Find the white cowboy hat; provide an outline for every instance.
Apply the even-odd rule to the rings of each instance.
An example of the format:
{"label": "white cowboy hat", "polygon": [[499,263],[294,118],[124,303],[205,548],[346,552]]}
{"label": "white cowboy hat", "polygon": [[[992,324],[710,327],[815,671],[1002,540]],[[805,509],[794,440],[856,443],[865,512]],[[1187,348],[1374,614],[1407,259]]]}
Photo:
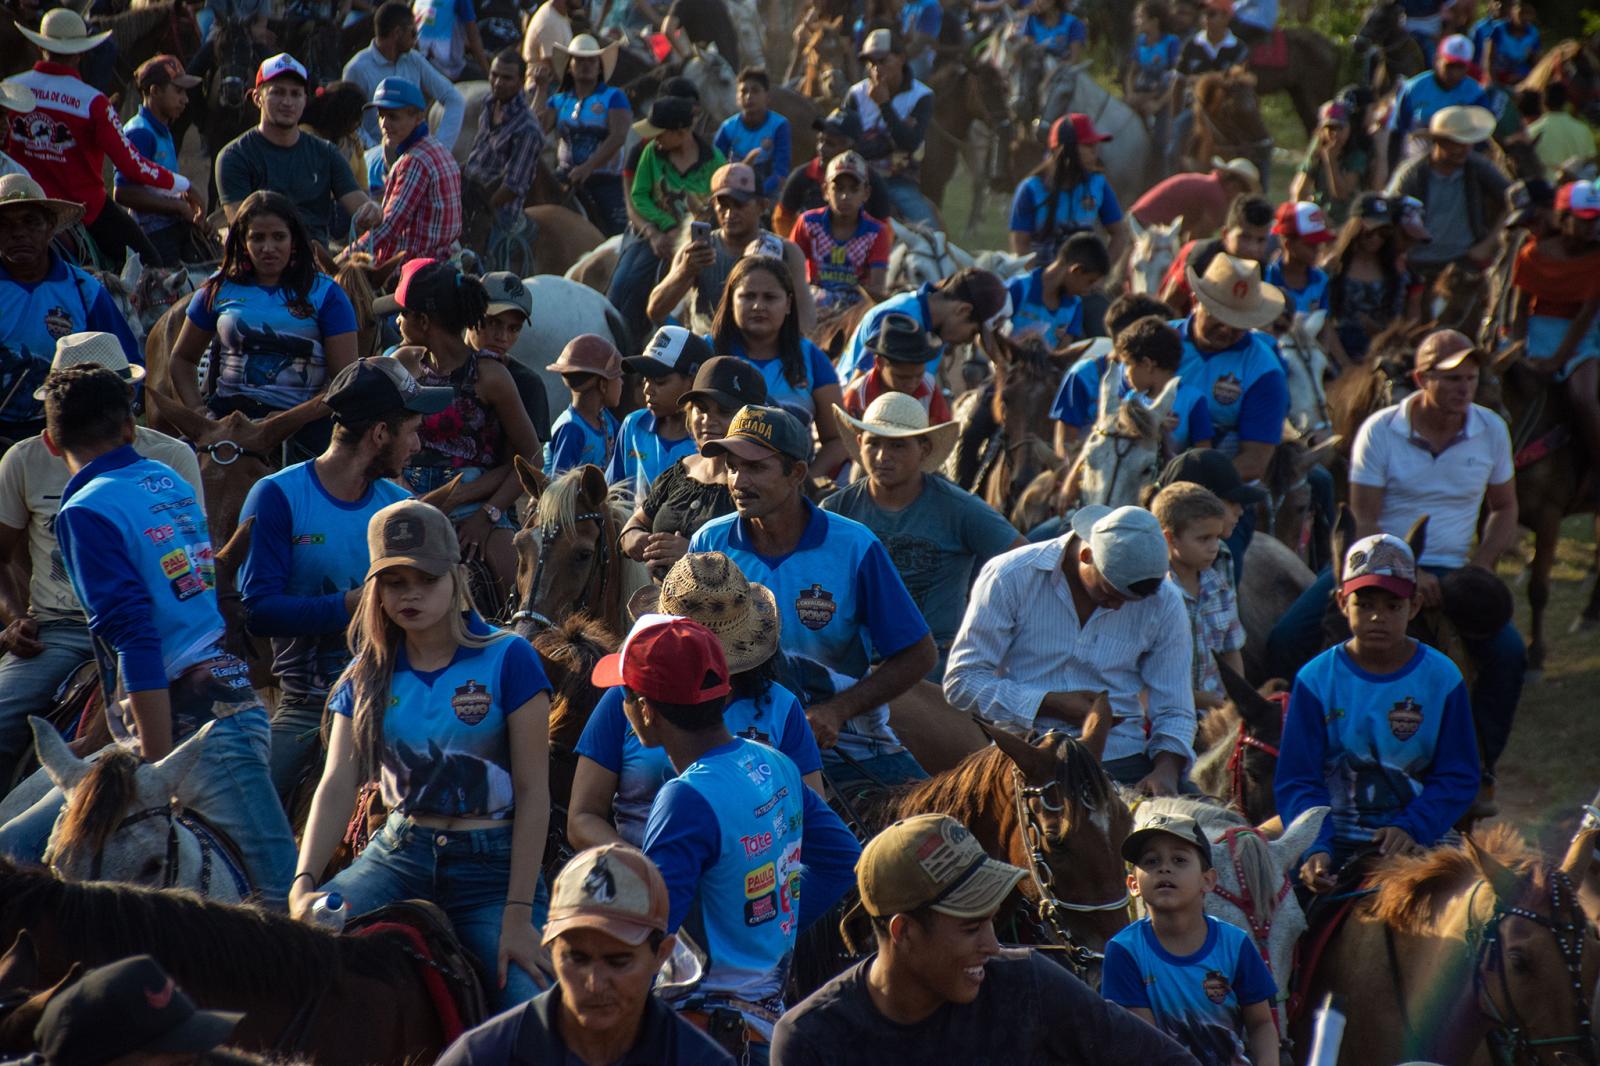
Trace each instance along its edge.
{"label": "white cowboy hat", "polygon": [[[57,340],[55,354],[50,369],[51,373],[75,366],[94,365],[106,368],[131,385],[145,377],[145,368],[129,363],[120,342],[115,335],[105,332],[85,331],[66,335]],[[34,393],[34,399],[44,399],[45,386],[40,386]]]}
{"label": "white cowboy hat", "polygon": [[24,85],[8,81],[0,82],[0,109],[18,113],[29,113],[37,108],[37,100],[31,89]]}
{"label": "white cowboy hat", "polygon": [[79,221],[84,213],[84,206],[73,202],[48,198],[39,184],[26,174],[11,174],[0,178],[0,210],[10,207],[24,205],[36,207],[54,216],[54,233],[58,233]]}
{"label": "white cowboy hat", "polygon": [[46,13],[41,20],[39,31],[32,31],[19,22],[15,24],[19,32],[28,40],[48,53],[72,55],[90,51],[111,37],[111,30],[91,34],[82,15],[72,9],[63,7],[54,9]]}
{"label": "white cowboy hat", "polygon": [[1258,264],[1223,253],[1217,253],[1208,265],[1204,274],[1197,274],[1192,265],[1186,267],[1186,277],[1190,288],[1207,312],[1226,324],[1238,329],[1254,329],[1264,327],[1277,319],[1285,307],[1286,299],[1281,289],[1262,281]]}
{"label": "white cowboy hat", "polygon": [[1435,139],[1444,139],[1468,145],[1475,145],[1487,140],[1493,133],[1496,125],[1495,115],[1487,108],[1469,105],[1457,105],[1443,108],[1433,115],[1427,131],[1428,136]]}
{"label": "white cowboy hat", "polygon": [[860,451],[858,433],[887,437],[928,437],[932,446],[921,464],[922,472],[938,472],[953,448],[959,431],[959,425],[953,421],[930,427],[927,412],[916,398],[902,392],[886,392],[875,399],[866,409],[861,419],[856,419],[836,404],[833,409],[843,443],[853,462],[864,472],[865,468]]}
{"label": "white cowboy hat", "polygon": [[1225,160],[1220,157],[1213,157],[1211,164],[1212,170],[1226,172],[1245,181],[1253,191],[1259,192],[1261,188],[1260,173],[1256,164],[1245,158],[1239,157],[1229,160]]}
{"label": "white cowboy hat", "polygon": [[557,80],[563,76],[569,58],[599,58],[601,62],[601,78],[608,82],[618,62],[620,42],[615,40],[602,47],[593,35],[585,33],[576,36],[566,45],[556,44],[551,47],[550,61]]}

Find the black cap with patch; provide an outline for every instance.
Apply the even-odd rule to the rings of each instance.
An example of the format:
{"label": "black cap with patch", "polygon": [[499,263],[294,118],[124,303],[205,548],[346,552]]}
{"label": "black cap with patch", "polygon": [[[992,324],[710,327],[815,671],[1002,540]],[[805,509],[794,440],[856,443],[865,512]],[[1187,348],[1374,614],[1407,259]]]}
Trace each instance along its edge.
{"label": "black cap with patch", "polygon": [[440,411],[452,401],[453,391],[447,388],[421,386],[410,372],[395,358],[379,356],[359,359],[335,375],[324,398],[336,422],[346,425],[357,425],[378,420],[401,411],[430,414]]}
{"label": "black cap with patch", "polygon": [[198,1054],[215,1048],[228,1039],[244,1016],[240,1013],[200,1010],[150,955],[139,955],[90,970],[75,984],[54,997],[44,1009],[34,1033],[39,1051],[52,1066],[94,1066],[138,1054]]}

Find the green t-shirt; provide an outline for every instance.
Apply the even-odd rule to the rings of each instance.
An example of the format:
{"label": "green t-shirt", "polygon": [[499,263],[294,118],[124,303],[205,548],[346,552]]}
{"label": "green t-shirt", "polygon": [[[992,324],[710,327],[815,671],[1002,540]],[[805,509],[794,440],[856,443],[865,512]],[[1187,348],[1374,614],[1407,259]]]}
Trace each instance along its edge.
{"label": "green t-shirt", "polygon": [[726,162],[723,155],[697,136],[695,142],[699,153],[695,162],[686,171],[680,171],[657,151],[657,144],[653,141],[645,147],[641,155],[631,190],[631,204],[640,216],[664,231],[675,229],[686,216],[709,200],[712,175]]}

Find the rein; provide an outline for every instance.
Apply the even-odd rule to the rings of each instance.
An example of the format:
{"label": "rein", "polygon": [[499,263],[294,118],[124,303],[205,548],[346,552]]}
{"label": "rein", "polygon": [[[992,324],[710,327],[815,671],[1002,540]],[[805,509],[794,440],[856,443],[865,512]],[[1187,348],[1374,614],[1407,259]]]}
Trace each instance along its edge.
{"label": "rein", "polygon": [[[601,526],[594,560],[584,581],[582,594],[572,606],[573,611],[583,610],[589,606],[591,599],[602,600],[607,586],[607,568],[611,549],[607,515],[597,511],[581,513],[574,517],[574,524],[593,519]],[[540,554],[524,604],[512,612],[509,619],[512,624],[527,621],[542,629],[554,627],[555,622],[534,608],[551,547],[560,534],[561,526],[552,524],[540,528]],[[595,578],[596,569],[599,573],[598,583]]]}
{"label": "rein", "polygon": [[[1290,893],[1292,886],[1287,870],[1283,875],[1283,883],[1269,905],[1258,906],[1250,892],[1238,849],[1238,841],[1244,834],[1253,835],[1265,841],[1264,833],[1252,826],[1236,826],[1225,831],[1222,836],[1240,888],[1237,894],[1217,885],[1212,892],[1231,903],[1244,914],[1263,961],[1271,967],[1269,944],[1271,932],[1277,909]],[[1269,749],[1275,756],[1277,749]]]}
{"label": "rein", "polygon": [[270,467],[274,464],[274,459],[256,450],[247,449],[230,439],[226,439],[207,444],[194,446],[195,453],[207,455],[217,466],[230,466],[243,457],[252,458]]}

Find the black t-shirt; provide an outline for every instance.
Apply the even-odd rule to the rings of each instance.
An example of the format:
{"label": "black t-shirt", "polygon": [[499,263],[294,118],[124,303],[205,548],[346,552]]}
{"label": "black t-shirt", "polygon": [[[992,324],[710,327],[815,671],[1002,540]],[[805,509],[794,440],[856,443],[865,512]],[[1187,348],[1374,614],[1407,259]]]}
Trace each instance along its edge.
{"label": "black t-shirt", "polygon": [[[793,216],[824,205],[821,180],[824,169],[813,159],[795,168],[787,178],[780,193],[779,202],[786,213]],[[863,209],[871,216],[882,221],[889,220],[893,207],[883,176],[869,169],[869,197]],[[788,238],[792,234],[780,234]]]}
{"label": "black t-shirt", "polygon": [[347,162],[333,144],[302,130],[295,144],[287,149],[273,144],[257,129],[251,129],[224,147],[216,159],[216,181],[222,203],[237,204],[259,189],[278,191],[297,206],[312,239],[326,244],[329,238],[335,201],[359,188]]}
{"label": "black t-shirt", "polygon": [[681,458],[657,476],[642,504],[645,515],[651,519],[651,532],[673,532],[689,538],[710,520],[731,513],[734,508],[728,488],[721,484],[707,484],[690,477]]}
{"label": "black t-shirt", "polygon": [[812,994],[777,1021],[772,1044],[773,1066],[879,1066],[891,1062],[1008,1066],[1197,1066],[1195,1059],[1176,1042],[1132,1014],[1103,1000],[1064,969],[1031,950],[1007,951],[987,963],[978,998],[968,1005],[947,1004],[921,1023],[903,1026],[884,1017],[872,1003],[867,987],[869,957]]}

